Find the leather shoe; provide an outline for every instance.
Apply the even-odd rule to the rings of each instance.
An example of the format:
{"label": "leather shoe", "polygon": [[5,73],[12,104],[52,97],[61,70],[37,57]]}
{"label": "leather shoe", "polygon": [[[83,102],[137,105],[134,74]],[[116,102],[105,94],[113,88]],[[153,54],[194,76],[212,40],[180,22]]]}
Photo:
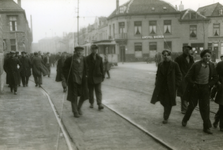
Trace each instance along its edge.
{"label": "leather shoe", "polygon": [[183,114],[186,114],[186,111],[185,110],[180,112]]}
{"label": "leather shoe", "polygon": [[98,108],[100,110],[105,108],[101,105],[99,105]]}
{"label": "leather shoe", "polygon": [[82,115],[83,114],[80,108],[78,111],[79,116],[80,115]]}
{"label": "leather shoe", "polygon": [[205,129],[202,131],[208,134],[214,134],[209,130],[211,129]]}
{"label": "leather shoe", "polygon": [[90,108],[93,108],[93,104],[90,104]]}
{"label": "leather shoe", "polygon": [[79,114],[75,113],[74,112],[74,116],[75,118],[79,118]]}
{"label": "leather shoe", "polygon": [[182,120],[182,125],[184,128],[187,124],[187,122],[183,121]]}
{"label": "leather shoe", "polygon": [[167,124],[169,122],[167,120],[163,120],[162,122],[163,124]]}

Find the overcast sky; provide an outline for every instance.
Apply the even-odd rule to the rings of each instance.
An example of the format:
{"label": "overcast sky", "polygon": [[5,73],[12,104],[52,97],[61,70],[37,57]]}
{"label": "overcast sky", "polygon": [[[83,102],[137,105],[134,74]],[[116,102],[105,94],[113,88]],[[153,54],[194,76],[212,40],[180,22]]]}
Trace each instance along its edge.
{"label": "overcast sky", "polygon": [[[73,32],[77,30],[76,18],[77,14],[77,0],[21,0],[22,8],[25,9],[28,21],[30,22],[30,15],[32,15],[33,25],[33,33],[34,41],[32,42],[37,42],[41,39],[45,37],[51,37],[56,35],[58,36],[62,36],[64,32]],[[94,21],[96,16],[108,16],[115,10],[116,6],[116,0],[79,0],[80,5],[80,9],[79,13],[80,17],[80,27],[85,27],[89,24],[92,24]],[[223,0],[165,0],[174,6],[178,5],[182,2],[185,9],[190,8],[196,11],[200,7],[214,3],[219,2],[223,5]],[[120,6],[130,0],[119,0]]]}

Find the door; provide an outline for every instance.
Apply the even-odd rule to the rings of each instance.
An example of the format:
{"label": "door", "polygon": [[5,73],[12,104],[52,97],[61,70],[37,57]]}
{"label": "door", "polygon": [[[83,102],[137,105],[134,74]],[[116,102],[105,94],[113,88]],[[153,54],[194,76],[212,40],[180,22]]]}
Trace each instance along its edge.
{"label": "door", "polygon": [[119,60],[121,61],[119,62],[125,62],[125,46],[120,46],[119,50],[121,50],[119,52],[120,56]]}

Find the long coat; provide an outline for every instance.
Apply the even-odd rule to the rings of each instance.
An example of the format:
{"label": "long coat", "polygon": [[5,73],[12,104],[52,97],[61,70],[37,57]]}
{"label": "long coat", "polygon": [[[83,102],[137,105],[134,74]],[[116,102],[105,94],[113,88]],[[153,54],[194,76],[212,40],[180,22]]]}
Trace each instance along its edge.
{"label": "long coat", "polygon": [[217,93],[215,100],[216,103],[220,105],[223,105],[223,61],[222,61],[218,63],[216,69],[219,79],[218,82],[219,83],[217,87],[218,90]]}
{"label": "long coat", "polygon": [[[184,99],[189,101],[193,96],[192,93],[193,93],[192,90],[194,90],[195,85],[195,81],[197,76],[199,73],[202,66],[202,61],[197,61],[199,62],[195,62],[190,69],[186,75],[185,78],[188,83],[188,84],[185,91],[184,96],[183,94]],[[209,87],[212,87],[218,80],[218,78],[214,63],[210,62],[209,65],[209,83],[208,81]]]}
{"label": "long coat", "polygon": [[19,58],[14,57],[10,57],[10,58],[6,60],[5,65],[6,70],[7,70],[9,85],[17,85],[19,80],[19,68],[21,68],[21,64],[18,59]]}
{"label": "long coat", "polygon": [[31,67],[32,67],[30,59],[27,57],[21,57],[20,60],[22,66],[20,70],[20,75],[22,76],[26,76],[27,77],[31,76]]}
{"label": "long coat", "polygon": [[177,62],[179,66],[180,70],[182,74],[182,80],[179,87],[178,88],[177,92],[177,96],[183,96],[184,93],[186,89],[187,83],[185,80],[185,77],[187,73],[193,64],[194,64],[194,60],[192,56],[189,56],[189,60],[191,61],[187,62],[186,57],[187,57],[184,53],[180,55],[181,56],[176,57],[175,62]]}
{"label": "long coat", "polygon": [[[72,73],[72,68],[73,56],[71,57],[69,57],[65,60],[64,65],[62,70],[63,72],[63,74],[66,79],[68,86],[69,88],[69,84],[70,84],[74,83],[71,81],[73,80]],[[81,95],[80,95],[84,101],[85,100],[88,99],[89,96],[87,80],[87,69],[86,58],[83,58],[84,66],[83,74],[82,78],[81,91]],[[70,101],[74,99],[72,96],[73,95],[72,93],[71,95],[72,91],[73,90],[68,88],[67,100]]]}
{"label": "long coat", "polygon": [[49,74],[49,71],[48,70],[44,65],[42,58],[38,56],[34,56],[32,60],[32,71],[34,76],[41,76],[43,73],[44,76]]}
{"label": "long coat", "polygon": [[96,55],[96,60],[94,60],[93,55],[94,54],[89,54],[91,55],[88,55],[86,59],[88,70],[88,83],[93,84],[97,84],[101,83],[104,79],[104,77],[103,62],[102,57],[97,54]]}
{"label": "long coat", "polygon": [[62,76],[64,63],[66,59],[67,58],[60,58],[58,61],[57,66],[57,70],[56,79],[55,79],[57,82],[62,81]]}
{"label": "long coat", "polygon": [[176,62],[170,61],[170,64],[166,75],[164,72],[165,69],[163,64],[164,62],[159,63],[156,75],[155,89],[154,89],[151,101],[152,104],[154,104],[159,101],[162,101],[162,95],[163,93],[161,92],[163,87],[163,83],[166,77],[168,91],[169,91],[171,105],[173,106],[176,105],[176,92],[177,88],[180,84],[182,76],[178,65]]}

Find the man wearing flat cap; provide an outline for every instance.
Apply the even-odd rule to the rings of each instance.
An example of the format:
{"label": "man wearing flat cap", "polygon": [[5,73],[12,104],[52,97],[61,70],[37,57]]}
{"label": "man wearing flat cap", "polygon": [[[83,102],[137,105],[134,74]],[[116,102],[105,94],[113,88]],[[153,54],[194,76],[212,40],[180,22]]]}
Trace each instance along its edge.
{"label": "man wearing flat cap", "polygon": [[200,55],[201,59],[200,61],[194,63],[186,75],[185,78],[188,83],[185,93],[189,100],[189,105],[185,115],[182,121],[182,126],[186,126],[195,107],[196,107],[199,101],[199,108],[200,112],[203,122],[203,131],[208,134],[213,134],[210,130],[211,124],[209,116],[210,116],[210,103],[209,99],[210,95],[210,87],[211,87],[218,81],[218,77],[216,72],[215,65],[211,62],[210,61],[211,55],[211,51],[207,49],[201,51]]}
{"label": "man wearing flat cap", "polygon": [[87,60],[88,72],[88,80],[89,96],[90,108],[93,108],[94,102],[94,91],[95,91],[98,108],[100,110],[104,108],[102,104],[102,97],[101,84],[104,80],[104,75],[103,64],[102,57],[97,54],[98,49],[97,45],[91,45],[91,54],[87,56]]}
{"label": "man wearing flat cap", "polygon": [[22,55],[20,59],[20,61],[22,65],[20,72],[20,74],[22,81],[23,87],[27,87],[28,85],[29,78],[31,75],[31,67],[32,67],[30,59],[26,56],[26,52],[24,51],[21,53]]}
{"label": "man wearing flat cap", "polygon": [[176,105],[176,92],[177,88],[180,84],[181,80],[181,73],[179,67],[177,63],[171,60],[171,51],[167,50],[163,50],[162,53],[163,61],[158,64],[158,67],[156,75],[155,88],[152,96],[151,103],[154,104],[159,101],[164,108],[163,118],[163,122],[161,123],[165,124],[167,123],[172,109],[172,107]]}
{"label": "man wearing flat cap", "polygon": [[180,70],[182,74],[182,81],[177,91],[177,97],[178,95],[181,99],[181,113],[184,114],[186,113],[187,108],[188,104],[188,100],[183,96],[185,91],[186,85],[187,87],[187,82],[185,81],[185,77],[188,71],[191,67],[193,65],[194,61],[193,57],[190,55],[193,53],[192,48],[191,46],[183,46],[183,53],[179,56],[175,58],[175,62],[177,62],[179,66]]}
{"label": "man wearing flat cap", "polygon": [[10,54],[10,58],[6,60],[8,61],[6,63],[4,67],[5,68],[7,68],[7,72],[9,80],[9,85],[12,93],[13,91],[16,96],[17,94],[17,88],[19,77],[18,79],[19,75],[19,68],[21,68],[21,64],[17,58],[16,59],[16,55],[15,51],[11,51]]}
{"label": "man wearing flat cap", "polygon": [[[66,79],[68,85],[68,89],[67,100],[71,102],[71,106],[74,117],[79,118],[82,113],[81,108],[84,101],[84,100],[88,99],[87,79],[87,73],[86,69],[87,69],[85,57],[83,57],[83,52],[84,48],[79,46],[74,48],[75,49],[74,52],[73,56],[67,58],[64,63],[63,70],[63,74]],[[80,97],[79,99],[78,101],[78,97]]]}

